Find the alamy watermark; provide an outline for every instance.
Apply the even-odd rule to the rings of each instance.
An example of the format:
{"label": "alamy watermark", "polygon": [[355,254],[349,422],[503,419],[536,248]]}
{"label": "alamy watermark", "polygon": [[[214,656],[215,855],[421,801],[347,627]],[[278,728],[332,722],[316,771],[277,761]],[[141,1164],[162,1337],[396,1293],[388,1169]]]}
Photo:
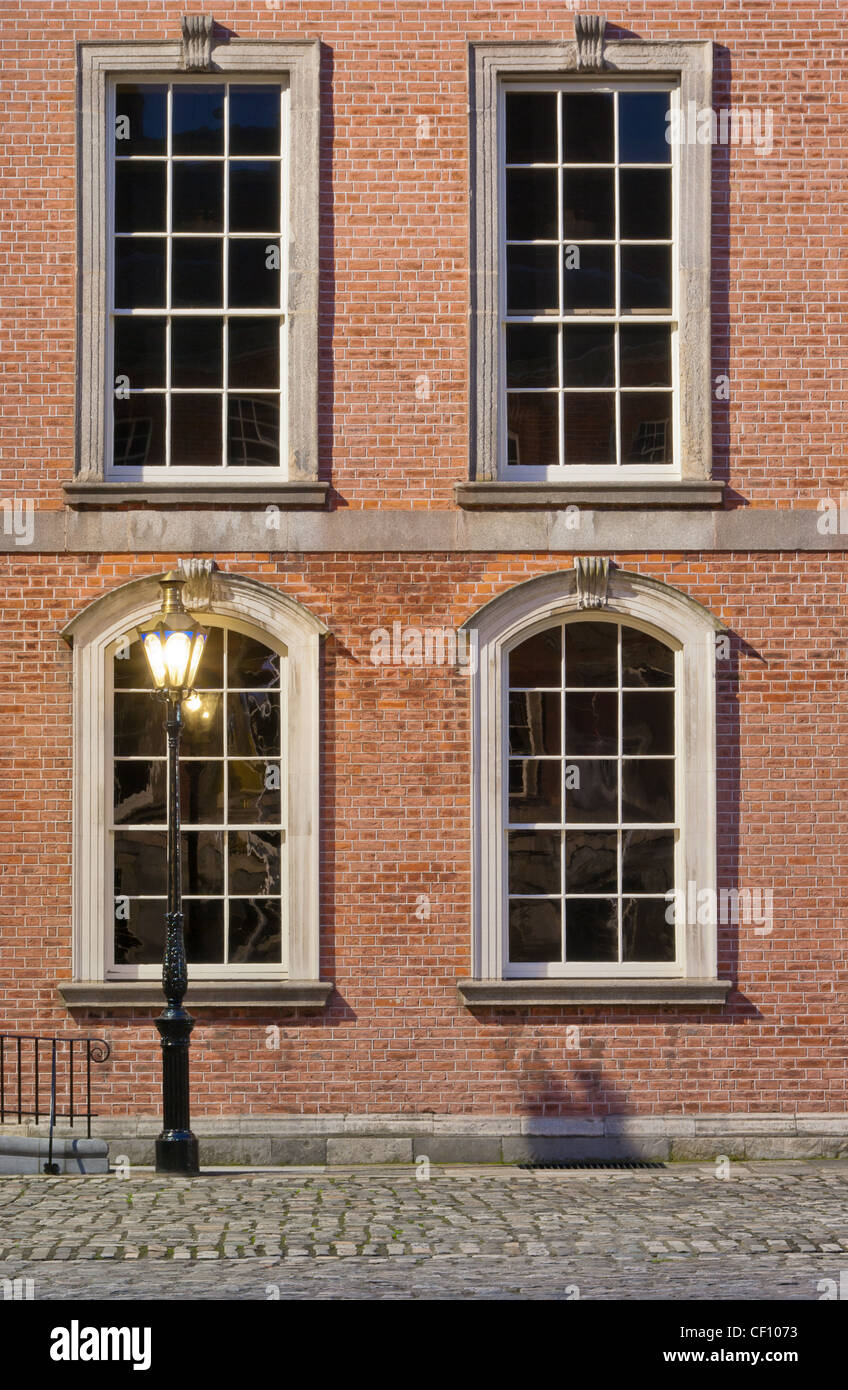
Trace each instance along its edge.
{"label": "alamy watermark", "polygon": [[671,145],[731,145],[754,146],[765,155],[773,151],[774,111],[769,107],[748,108],[744,107],[723,108],[699,107],[691,99],[682,107],[669,109],[666,116],[666,141]]}
{"label": "alamy watermark", "polygon": [[753,925],[755,935],[770,935],[773,929],[773,888],[699,888],[695,881],[690,880],[685,887],[668,890],[665,895],[668,905],[665,915],[666,921],[672,925],[704,926],[722,924],[740,924]]}
{"label": "alamy watermark", "polygon": [[34,538],[34,504],[32,499],[18,499],[2,498],[0,504],[3,521],[3,534],[13,536],[16,545],[31,545]]}

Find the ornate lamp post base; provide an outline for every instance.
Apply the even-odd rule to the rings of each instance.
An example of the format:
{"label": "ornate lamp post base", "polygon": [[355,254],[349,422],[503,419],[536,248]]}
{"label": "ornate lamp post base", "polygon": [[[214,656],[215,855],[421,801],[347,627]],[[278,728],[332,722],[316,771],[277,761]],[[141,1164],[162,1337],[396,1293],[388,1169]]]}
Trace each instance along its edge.
{"label": "ornate lamp post base", "polygon": [[155,1143],[155,1166],[157,1172],[189,1176],[199,1174],[198,1141],[189,1127],[189,1039],[195,1020],[181,1007],[167,1007],[155,1022],[160,1035],[163,1060],[163,1105],[164,1127]]}

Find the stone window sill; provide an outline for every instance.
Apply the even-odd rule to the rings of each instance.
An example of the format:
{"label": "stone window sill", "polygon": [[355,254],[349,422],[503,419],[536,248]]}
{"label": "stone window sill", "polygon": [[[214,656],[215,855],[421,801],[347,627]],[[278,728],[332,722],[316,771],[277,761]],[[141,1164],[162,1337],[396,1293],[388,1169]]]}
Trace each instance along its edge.
{"label": "stone window sill", "polygon": [[[186,1008],[227,1008],[272,1010],[276,1008],[320,1010],[325,1006],[334,986],[332,982],[313,980],[261,981],[203,981],[190,981],[185,1000]],[[95,1011],[126,1008],[159,1010],[165,1003],[161,983],[157,980],[136,981],[59,981],[58,991],[68,1007]]]}
{"label": "stone window sill", "polygon": [[586,1004],[619,1005],[647,1004],[722,1005],[733,987],[731,981],[712,979],[543,979],[479,980],[464,978],[456,981],[461,1001],[470,1006],[520,1007],[554,1005],[581,1005]]}
{"label": "stone window sill", "polygon": [[143,483],[132,483],[77,480],[65,483],[63,489],[67,504],[73,507],[107,507],[142,502],[154,506],[258,506],[275,505],[291,509],[302,508],[326,508],[329,489],[329,482],[234,482],[230,480],[207,480],[196,484],[186,481]]}
{"label": "stone window sill", "polygon": [[587,508],[622,507],[718,508],[723,504],[724,484],[707,480],[609,482],[568,482],[487,480],[457,483],[455,487],[455,500],[459,506],[468,509],[492,509],[540,507],[555,509],[573,505]]}

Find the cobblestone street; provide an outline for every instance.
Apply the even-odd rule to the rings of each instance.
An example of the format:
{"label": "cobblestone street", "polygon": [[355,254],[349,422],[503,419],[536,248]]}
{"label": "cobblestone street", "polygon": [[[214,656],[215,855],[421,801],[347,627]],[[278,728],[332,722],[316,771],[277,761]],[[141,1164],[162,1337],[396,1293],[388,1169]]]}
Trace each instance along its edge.
{"label": "cobblestone street", "polygon": [[0,1279],[31,1278],[34,1299],[171,1298],[177,1261],[183,1295],[192,1299],[385,1298],[732,1299],[817,1300],[820,1282],[848,1270],[848,1164],[835,1162],[731,1164],[728,1177],[717,1177],[715,1165],[678,1164],[665,1169],[618,1171],[434,1168],[426,1181],[408,1167],[214,1171],[192,1180],[168,1180],[136,1168],[126,1181],[114,1176],[78,1178],[6,1177],[0,1180]]}

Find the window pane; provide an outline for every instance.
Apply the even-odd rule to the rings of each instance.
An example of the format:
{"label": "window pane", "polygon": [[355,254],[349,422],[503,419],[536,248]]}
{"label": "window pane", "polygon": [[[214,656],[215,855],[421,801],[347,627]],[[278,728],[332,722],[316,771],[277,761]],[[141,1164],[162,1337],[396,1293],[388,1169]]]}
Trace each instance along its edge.
{"label": "window pane", "polygon": [[610,239],[615,237],[615,206],[614,171],[602,169],[569,169],[564,171],[563,210],[565,236],[589,240]]}
{"label": "window pane", "polygon": [[618,961],[618,942],[617,903],[615,899],[599,898],[595,899],[568,899],[566,905],[565,958],[567,962],[594,961]]}
{"label": "window pane", "polygon": [[509,684],[514,687],[552,686],[559,687],[561,683],[561,664],[562,658],[561,627],[555,626],[535,634],[514,648],[509,655]]}
{"label": "window pane", "polygon": [[153,387],[165,387],[165,340],[166,322],[164,318],[141,316],[122,317],[115,318],[115,355],[114,370],[116,376],[125,375],[129,380],[130,390]]}
{"label": "window pane", "polygon": [[196,690],[221,688],[223,682],[223,651],[224,633],[220,627],[211,626],[207,628],[208,633],[196,678]]}
{"label": "window pane", "polygon": [[556,170],[532,169],[507,170],[506,179],[506,234],[508,239],[523,240],[535,240],[556,239],[558,235],[557,178]]}
{"label": "window pane", "polygon": [[610,464],[615,462],[615,398],[612,392],[603,394],[567,394],[564,399],[565,433],[565,463],[570,464]]}
{"label": "window pane", "polygon": [[509,741],[511,754],[541,754],[557,755],[561,750],[561,704],[559,692],[546,693],[535,691],[511,692],[509,699],[510,717]]}
{"label": "window pane", "polygon": [[201,761],[192,761],[186,758],[180,761],[180,792],[182,821],[185,826],[223,823],[224,815],[223,776],[223,762],[208,759]]}
{"label": "window pane", "polygon": [[533,466],[549,466],[559,464],[559,414],[558,397],[556,393],[511,393],[507,396],[508,416],[507,428],[511,438],[512,460],[516,465]]}
{"label": "window pane", "polygon": [[669,759],[625,759],[622,766],[622,820],[633,822],[672,822],[674,818],[674,762]]}
{"label": "window pane", "polygon": [[217,466],[221,464],[222,450],[222,405],[221,396],[217,394],[173,394],[171,401],[171,465],[176,466]]}
{"label": "window pane", "polygon": [[172,93],[172,149],[174,154],[211,155],[223,153],[224,87],[219,86],[175,84]]}
{"label": "window pane", "polygon": [[522,823],[542,823],[561,822],[561,764],[559,760],[529,758],[512,760],[509,764],[509,814],[511,822]]}
{"label": "window pane", "polygon": [[144,830],[135,832],[127,831],[114,832],[114,874],[116,895],[164,895],[167,891],[167,837],[165,831]]}
{"label": "window pane", "polygon": [[151,824],[166,823],[166,761],[119,761],[114,762],[114,820],[116,824]]}
{"label": "window pane", "polygon": [[671,386],[671,328],[665,325],[648,325],[622,324],[619,330],[620,382],[623,387],[651,386]]}
{"label": "window pane", "polygon": [[557,161],[557,97],[555,93],[508,93],[505,100],[506,118],[506,163],[552,163]]}
{"label": "window pane", "polygon": [[623,239],[642,238],[663,240],[671,238],[671,169],[652,170],[636,169],[622,169],[619,174],[619,194],[620,234]]}
{"label": "window pane", "polygon": [[276,307],[280,306],[280,259],[279,240],[267,241],[261,238],[231,240],[229,244],[229,302],[232,307],[251,308]]}
{"label": "window pane", "polygon": [[172,240],[172,304],[176,307],[192,308],[221,307],[223,302],[223,279],[222,240],[214,237],[200,238],[180,238]]}
{"label": "window pane", "polygon": [[177,160],[172,163],[172,227],[175,232],[197,231],[202,232],[219,232],[223,230],[224,180],[224,166],[222,161],[189,161]]}
{"label": "window pane", "polygon": [[280,656],[263,644],[248,636],[231,629],[227,635],[228,688],[267,688],[278,686],[280,681]]}
{"label": "window pane", "polygon": [[611,759],[581,759],[574,763],[569,763],[566,779],[566,820],[571,823],[605,823],[618,821],[617,787],[618,783],[617,762]]}
{"label": "window pane", "polygon": [[116,87],[115,153],[119,156],[150,155],[164,155],[166,151],[167,111],[167,90],[165,86],[122,84]]}
{"label": "window pane", "polygon": [[566,163],[612,163],[614,159],[613,114],[613,97],[611,93],[565,93],[563,97],[563,158]]}
{"label": "window pane", "polygon": [[133,162],[117,162],[115,172],[115,228],[116,232],[166,231],[166,164],[162,162]]}
{"label": "window pane", "polygon": [[234,963],[262,963],[279,961],[281,954],[281,903],[279,898],[234,898],[229,903],[229,962]]}
{"label": "window pane", "polygon": [[624,686],[636,687],[645,686],[670,687],[674,682],[674,651],[650,635],[635,628],[623,627],[622,632],[622,676]]}
{"label": "window pane", "polygon": [[617,892],[618,886],[617,856],[617,833],[569,831],[565,838],[565,891],[569,894],[592,894]]}
{"label": "window pane", "polygon": [[179,316],[172,319],[171,328],[171,359],[172,385],[176,387],[221,387],[223,383],[223,323],[221,319],[208,317],[192,318]]}
{"label": "window pane", "polygon": [[571,622],[566,625],[566,686],[571,687],[595,687],[616,686],[618,681],[618,626],[613,623]]}
{"label": "window pane", "polygon": [[564,328],[563,337],[564,379],[566,387],[612,387],[615,382],[614,353],[614,330],[601,327],[569,327]]}
{"label": "window pane", "polygon": [[282,836],[280,831],[230,831],[228,839],[230,893],[249,896],[263,896],[276,894],[281,891],[281,852]]}
{"label": "window pane", "polygon": [[280,381],[279,320],[272,318],[230,318],[228,322],[228,379],[230,387],[266,388],[279,388]]}
{"label": "window pane", "polygon": [[185,899],[183,905],[185,918],[184,929],[187,962],[189,966],[200,964],[216,964],[224,962],[224,904],[222,899]]}
{"label": "window pane", "polygon": [[280,88],[249,85],[244,87],[231,86],[229,90],[229,148],[231,154],[279,154],[281,149]]}
{"label": "window pane", "polygon": [[228,693],[227,736],[227,754],[247,757],[273,758],[280,756],[280,693],[264,690],[251,692]]}
{"label": "window pane", "polygon": [[509,892],[520,894],[560,894],[561,865],[560,858],[561,837],[558,832],[517,831],[509,833]]}
{"label": "window pane", "polygon": [[280,162],[258,161],[230,161],[229,227],[231,231],[277,232],[280,228]]}
{"label": "window pane", "polygon": [[560,961],[562,949],[561,908],[559,901],[543,900],[531,901],[511,900],[509,907],[509,958],[512,963],[547,962]]}
{"label": "window pane", "polygon": [[[614,310],[615,305],[614,246],[581,244],[577,246],[566,246],[563,251],[564,263],[564,291],[566,312],[590,311],[601,312]],[[629,248],[641,251],[643,248]]]}
{"label": "window pane", "polygon": [[536,326],[507,326],[507,387],[556,387],[558,383],[558,328],[546,325]]}
{"label": "window pane", "polygon": [[674,697],[672,692],[625,692],[623,696],[623,752],[632,754],[653,755],[670,754],[674,753]]}
{"label": "window pane", "polygon": [[113,663],[113,682],[115,689],[137,689],[145,691],[153,690],[148,666],[140,641],[136,640],[128,645],[119,642],[116,648]]}
{"label": "window pane", "polygon": [[554,246],[513,245],[507,248],[507,310],[513,314],[532,314],[557,311],[559,303],[559,293],[557,263],[558,248]]}
{"label": "window pane", "polygon": [[[207,755],[219,757],[223,755],[223,723],[222,696],[219,692],[208,691],[199,695],[199,708],[190,709],[183,705],[183,730],[181,742],[181,752],[186,756],[200,756]],[[206,678],[202,673],[202,666],[205,661],[205,652],[199,669],[201,681]]]}
{"label": "window pane", "polygon": [[621,395],[621,453],[623,463],[658,464],[671,463],[673,456],[672,433],[672,396],[668,393],[632,394],[628,392]]}
{"label": "window pane", "polygon": [[674,925],[666,920],[666,914],[671,904],[664,899],[624,899],[622,903],[622,957],[624,961],[649,961],[666,962],[675,960],[675,939]]}
{"label": "window pane", "polygon": [[162,960],[166,935],[165,926],[166,899],[131,900],[128,906],[129,917],[116,919],[114,943],[115,959],[116,964],[159,964]]}
{"label": "window pane", "polygon": [[577,755],[618,753],[618,696],[616,692],[588,692],[569,692],[565,699],[566,753]]}
{"label": "window pane", "polygon": [[154,696],[152,692],[135,693],[116,691],[114,699],[113,744],[115,757],[165,756],[166,750],[165,733],[165,711],[164,702]]}
{"label": "window pane", "polygon": [[139,467],[165,465],[165,395],[132,395],[126,400],[114,400],[114,425],[113,458],[116,466]]}
{"label": "window pane", "polygon": [[231,824],[259,824],[279,822],[281,817],[280,771],[278,763],[259,761],[254,762],[229,760],[227,764],[228,774],[229,817]]}
{"label": "window pane", "polygon": [[626,893],[664,893],[671,890],[674,884],[674,834],[669,832],[646,830],[629,830],[622,833],[622,890]]}
{"label": "window pane", "polygon": [[223,831],[187,831],[181,835],[181,862],[184,893],[211,896],[223,894],[225,881]]}
{"label": "window pane", "polygon": [[672,296],[671,285],[671,248],[667,246],[643,245],[622,245],[620,249],[621,263],[621,312],[637,312],[670,313]]}
{"label": "window pane", "polygon": [[115,240],[115,257],[114,290],[116,308],[164,307],[165,302],[167,241],[163,238],[137,237],[130,238],[120,237]]}
{"label": "window pane", "polygon": [[228,463],[235,466],[264,467],[280,466],[279,419],[280,407],[277,399],[264,396],[251,397],[231,394],[228,398],[228,430],[227,453]]}
{"label": "window pane", "polygon": [[671,146],[665,137],[670,127],[667,121],[667,114],[671,105],[671,92],[646,93],[634,92],[620,92],[619,97],[619,162],[624,163],[669,163],[671,156]]}

